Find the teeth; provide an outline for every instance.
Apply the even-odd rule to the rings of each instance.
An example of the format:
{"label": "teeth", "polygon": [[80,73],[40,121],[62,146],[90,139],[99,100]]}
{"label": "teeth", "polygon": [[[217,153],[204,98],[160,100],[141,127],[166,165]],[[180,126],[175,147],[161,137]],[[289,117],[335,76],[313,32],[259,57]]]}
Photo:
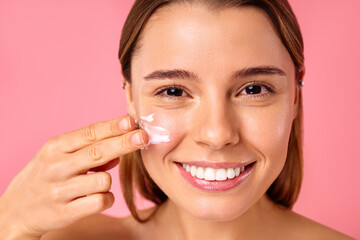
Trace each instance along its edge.
{"label": "teeth", "polygon": [[193,166],[188,164],[182,164],[182,167],[194,177],[201,179],[204,179],[210,181],[215,181],[213,180],[219,181],[223,181],[227,179],[232,179],[240,175],[240,173],[244,171],[245,167],[230,168],[226,169],[224,168],[216,169],[207,167],[207,168]]}
{"label": "teeth", "polygon": [[236,168],[235,169],[235,176],[239,176],[240,172],[240,168],[238,167]]}
{"label": "teeth", "polygon": [[215,176],[216,178],[215,174],[215,170],[212,168],[207,168],[205,169],[204,178],[206,180],[214,180],[216,179]]}
{"label": "teeth", "polygon": [[200,179],[203,179],[204,177],[204,171],[202,167],[198,167],[196,171],[196,177]]}
{"label": "teeth", "polygon": [[194,178],[196,175],[197,168],[195,166],[191,166],[191,174]]}
{"label": "teeth", "polygon": [[227,178],[231,179],[235,177],[235,172],[233,168],[228,168],[230,169],[227,169],[226,175],[227,173]]}
{"label": "teeth", "polygon": [[223,181],[227,179],[227,171],[224,169],[218,169],[216,172],[216,180],[219,181]]}

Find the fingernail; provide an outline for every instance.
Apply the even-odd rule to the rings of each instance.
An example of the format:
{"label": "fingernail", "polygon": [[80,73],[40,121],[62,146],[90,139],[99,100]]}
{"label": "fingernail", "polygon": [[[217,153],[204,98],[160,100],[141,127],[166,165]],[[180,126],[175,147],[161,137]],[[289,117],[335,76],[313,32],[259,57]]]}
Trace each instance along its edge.
{"label": "fingernail", "polygon": [[122,130],[125,130],[123,131],[129,130],[130,126],[130,121],[128,117],[126,117],[122,119],[119,124],[119,128]]}
{"label": "fingernail", "polygon": [[132,136],[132,143],[135,145],[139,146],[143,146],[144,144],[143,138],[142,137],[141,132],[139,132],[135,134]]}

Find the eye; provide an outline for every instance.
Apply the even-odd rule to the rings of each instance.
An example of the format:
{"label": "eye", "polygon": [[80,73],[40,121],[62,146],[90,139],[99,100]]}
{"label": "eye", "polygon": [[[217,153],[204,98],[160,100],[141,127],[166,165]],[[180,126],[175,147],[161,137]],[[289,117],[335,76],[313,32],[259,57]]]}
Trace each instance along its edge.
{"label": "eye", "polygon": [[267,93],[271,93],[273,92],[272,88],[263,84],[255,83],[252,84],[247,86],[238,94],[243,95],[266,95]]}
{"label": "eye", "polygon": [[169,87],[165,87],[156,92],[155,96],[156,95],[165,98],[178,98],[183,97],[187,95],[185,91],[182,87],[178,86],[167,86]]}
{"label": "eye", "polygon": [[169,88],[163,91],[165,92],[165,93],[170,96],[182,96],[184,92],[182,89],[174,88]]}

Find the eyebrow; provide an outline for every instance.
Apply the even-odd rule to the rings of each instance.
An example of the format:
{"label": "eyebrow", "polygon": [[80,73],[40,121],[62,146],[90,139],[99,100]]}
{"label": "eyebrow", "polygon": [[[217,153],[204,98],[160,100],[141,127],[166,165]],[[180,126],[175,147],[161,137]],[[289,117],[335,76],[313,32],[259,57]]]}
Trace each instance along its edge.
{"label": "eyebrow", "polygon": [[[158,80],[170,79],[173,80],[188,80],[192,81],[197,82],[199,81],[199,77],[194,73],[186,70],[180,69],[173,69],[169,70],[157,70],[150,73],[143,78],[148,81],[157,79]],[[285,72],[277,67],[271,66],[259,66],[253,67],[244,68],[234,72],[232,75],[231,80],[235,80],[239,78],[244,78],[254,76],[264,75],[268,76],[271,75],[275,75],[286,76]]]}

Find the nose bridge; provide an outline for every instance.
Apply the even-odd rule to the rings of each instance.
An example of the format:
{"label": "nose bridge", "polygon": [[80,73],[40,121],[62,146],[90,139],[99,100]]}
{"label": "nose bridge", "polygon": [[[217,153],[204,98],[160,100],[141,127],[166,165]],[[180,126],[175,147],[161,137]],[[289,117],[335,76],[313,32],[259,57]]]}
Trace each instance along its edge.
{"label": "nose bridge", "polygon": [[196,128],[193,132],[195,141],[200,144],[206,145],[210,148],[215,149],[220,149],[225,146],[237,144],[239,140],[239,134],[236,129],[237,129],[236,122],[234,118],[235,114],[232,112],[231,105],[226,97],[213,94],[207,96],[202,98],[197,110],[194,118],[193,118]]}

